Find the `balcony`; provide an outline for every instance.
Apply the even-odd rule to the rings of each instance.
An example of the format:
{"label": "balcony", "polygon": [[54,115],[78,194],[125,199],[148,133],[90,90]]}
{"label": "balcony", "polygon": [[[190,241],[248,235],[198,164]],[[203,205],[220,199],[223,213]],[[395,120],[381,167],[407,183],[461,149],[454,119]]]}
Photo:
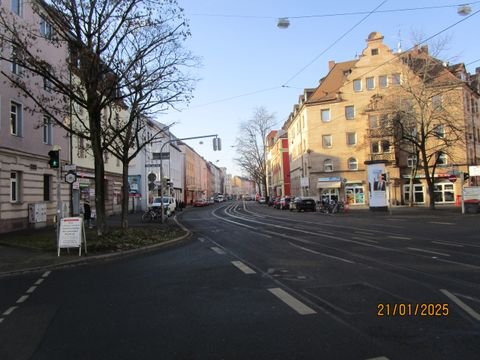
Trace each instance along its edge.
{"label": "balcony", "polygon": [[388,153],[371,153],[369,154],[370,160],[381,160],[394,162],[396,161],[395,156],[396,155],[392,152]]}

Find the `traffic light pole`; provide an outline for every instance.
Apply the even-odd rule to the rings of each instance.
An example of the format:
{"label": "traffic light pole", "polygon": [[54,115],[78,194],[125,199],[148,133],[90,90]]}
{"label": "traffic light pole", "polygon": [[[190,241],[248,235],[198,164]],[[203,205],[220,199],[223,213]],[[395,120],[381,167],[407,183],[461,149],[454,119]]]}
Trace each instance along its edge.
{"label": "traffic light pole", "polygon": [[57,202],[56,209],[56,220],[57,224],[56,228],[57,232],[57,247],[58,249],[60,233],[61,211],[62,209],[61,194],[61,167],[59,166],[58,165],[57,172],[56,197]]}
{"label": "traffic light pole", "polygon": [[[177,138],[168,140],[164,143],[162,145],[160,149],[160,186],[161,208],[161,222],[163,225],[164,221],[164,214],[165,210],[164,209],[163,188],[163,150],[165,145],[170,144],[177,141],[191,140],[205,138],[213,137],[214,138],[218,138],[218,134],[214,134],[212,135],[208,135],[191,137],[183,138]],[[217,150],[221,150],[221,147],[220,149]]]}

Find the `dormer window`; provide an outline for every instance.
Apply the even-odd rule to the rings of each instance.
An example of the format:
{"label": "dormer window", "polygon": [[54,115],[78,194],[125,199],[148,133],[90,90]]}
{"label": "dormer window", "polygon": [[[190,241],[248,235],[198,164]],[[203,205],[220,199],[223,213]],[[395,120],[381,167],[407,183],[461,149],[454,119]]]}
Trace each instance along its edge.
{"label": "dormer window", "polygon": [[379,52],[378,48],[373,48],[375,49],[371,49],[371,55],[374,56],[378,55],[379,53]]}

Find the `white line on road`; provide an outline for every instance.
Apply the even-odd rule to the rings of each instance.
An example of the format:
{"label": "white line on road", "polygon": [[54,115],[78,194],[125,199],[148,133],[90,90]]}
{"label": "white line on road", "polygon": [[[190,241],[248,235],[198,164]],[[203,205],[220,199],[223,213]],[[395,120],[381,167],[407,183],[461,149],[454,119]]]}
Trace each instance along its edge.
{"label": "white line on road", "polygon": [[14,310],[18,308],[17,306],[13,306],[11,307],[5,311],[2,315],[7,316],[11,314]]}
{"label": "white line on road", "polygon": [[0,322],[1,324],[4,320],[4,318],[0,318]]}
{"label": "white line on road", "polygon": [[35,283],[35,285],[40,285],[44,280],[45,279],[42,278],[38,279]]}
{"label": "white line on road", "polygon": [[211,249],[215,252],[220,255],[224,255],[226,254],[224,250],[218,247],[211,247]]}
{"label": "white line on road", "polygon": [[301,302],[283,290],[279,288],[270,288],[272,289],[268,289],[271,293],[277,297],[282,301],[289,306],[294,310],[301,315],[309,315],[314,314],[317,312]]}
{"label": "white line on road", "polygon": [[355,231],[354,231],[355,234],[369,236],[376,236],[376,234],[372,232]]}
{"label": "white line on road", "polygon": [[28,299],[29,295],[24,295],[22,296],[18,299],[16,303],[22,303],[26,301]]}
{"label": "white line on road", "polygon": [[380,242],[373,240],[360,237],[354,237],[356,236],[352,237],[353,240],[357,240],[366,241],[371,243],[375,243],[377,244]]}
{"label": "white line on road", "polygon": [[448,291],[445,289],[440,289],[440,291],[454,302],[477,321],[480,321],[480,314],[479,314],[453,294]]}
{"label": "white line on road", "polygon": [[331,255],[326,254],[324,253],[318,252],[314,250],[294,244],[290,242],[288,243],[292,246],[303,250],[314,254],[319,255],[330,258],[335,259],[340,261],[349,263],[353,264],[354,262],[349,260]]}
{"label": "white line on road", "polygon": [[33,286],[29,288],[26,292],[26,293],[30,293],[29,294],[34,292],[36,290],[37,286]]}
{"label": "white line on road", "polygon": [[42,276],[43,278],[47,278],[51,273],[51,271],[46,271]]}
{"label": "white line on road", "polygon": [[240,261],[232,261],[232,264],[238,268],[239,269],[246,274],[256,274],[256,272],[252,269]]}
{"label": "white line on road", "polygon": [[370,358],[365,360],[388,360],[390,359],[384,356],[380,356],[381,357]]}
{"label": "white line on road", "polygon": [[432,241],[432,243],[448,246],[457,247],[465,247],[462,245],[456,244],[444,242],[438,241]]}
{"label": "white line on road", "polygon": [[448,225],[455,225],[455,223],[447,222],[436,222],[432,221],[428,223],[433,224]]}
{"label": "white line on road", "polygon": [[394,236],[390,235],[386,237],[393,239],[406,240],[411,240],[411,238],[410,237],[398,236]]}
{"label": "white line on road", "polygon": [[436,255],[446,256],[448,257],[451,255],[444,253],[443,253],[432,251],[422,249],[413,247],[408,247],[407,249],[420,252],[428,253]]}
{"label": "white line on road", "polygon": [[198,240],[203,243],[205,240],[204,238],[200,237],[199,236]]}

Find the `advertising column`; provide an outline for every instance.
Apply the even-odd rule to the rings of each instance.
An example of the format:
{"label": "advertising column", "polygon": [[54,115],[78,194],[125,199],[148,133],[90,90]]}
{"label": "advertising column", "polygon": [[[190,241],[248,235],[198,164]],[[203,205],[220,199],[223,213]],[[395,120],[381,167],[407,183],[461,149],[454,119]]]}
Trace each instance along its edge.
{"label": "advertising column", "polygon": [[384,211],[388,211],[387,192],[387,178],[385,166],[385,163],[366,163],[367,167],[368,180],[369,194],[369,204],[370,210],[376,211],[377,210]]}

